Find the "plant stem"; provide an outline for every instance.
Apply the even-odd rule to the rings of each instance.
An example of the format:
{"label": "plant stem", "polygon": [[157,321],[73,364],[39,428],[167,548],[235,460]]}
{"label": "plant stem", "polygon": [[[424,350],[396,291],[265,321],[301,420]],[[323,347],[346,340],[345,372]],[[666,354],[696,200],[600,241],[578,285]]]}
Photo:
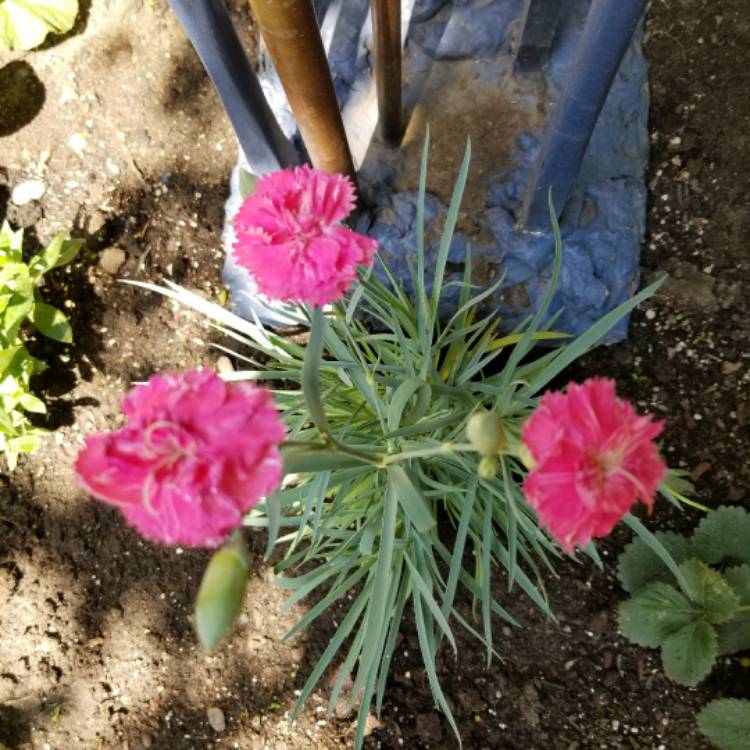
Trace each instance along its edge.
{"label": "plant stem", "polygon": [[470,444],[460,444],[447,442],[432,448],[428,448],[409,451],[403,451],[387,455],[383,457],[383,464],[385,465],[415,458],[420,458],[438,455],[451,455],[458,452],[476,452],[476,449]]}

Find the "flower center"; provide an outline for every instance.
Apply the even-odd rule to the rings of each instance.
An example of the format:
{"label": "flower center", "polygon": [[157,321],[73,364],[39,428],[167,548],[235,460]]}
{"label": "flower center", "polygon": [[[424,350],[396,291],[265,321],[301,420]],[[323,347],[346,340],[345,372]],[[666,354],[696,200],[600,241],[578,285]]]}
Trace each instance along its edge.
{"label": "flower center", "polygon": [[621,472],[623,467],[624,457],[623,452],[619,450],[606,450],[604,451],[593,451],[588,455],[594,465],[594,482],[600,489],[604,487],[613,476]]}

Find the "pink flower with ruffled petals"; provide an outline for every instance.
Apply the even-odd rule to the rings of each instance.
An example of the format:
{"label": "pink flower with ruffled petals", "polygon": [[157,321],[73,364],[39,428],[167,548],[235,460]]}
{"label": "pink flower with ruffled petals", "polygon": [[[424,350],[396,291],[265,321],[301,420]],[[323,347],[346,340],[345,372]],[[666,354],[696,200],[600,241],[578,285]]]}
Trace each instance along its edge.
{"label": "pink flower with ruffled petals", "polygon": [[270,173],[259,180],[255,192],[246,199],[234,219],[236,238],[234,256],[238,264],[248,270],[254,278],[260,291],[271,299],[320,306],[339,300],[355,280],[357,265],[370,265],[378,244],[372,239],[338,225],[353,210],[355,199],[354,186],[347,176],[330,174],[305,166]]}
{"label": "pink flower with ruffled petals", "polygon": [[242,525],[243,515],[279,486],[282,476],[282,462],[278,447],[285,437],[285,429],[269,392],[253,383],[226,383],[210,370],[195,370],[184,373],[152,377],[147,384],[135,387],[124,400],[122,408],[128,422],[120,430],[89,436],[77,459],[75,470],[83,487],[96,498],[120,509],[126,520],[148,538],[170,545],[214,547],[222,543],[230,531]]}
{"label": "pink flower with ruffled petals", "polygon": [[638,500],[651,507],[654,496],[666,472],[666,467],[659,455],[654,440],[663,430],[663,422],[653,422],[652,416],[638,416],[630,404],[616,396],[614,381],[593,377],[580,385],[570,383],[566,393],[548,392],[523,427],[522,440],[532,457],[534,465],[524,484],[524,492],[529,503],[537,512],[541,522],[568,551],[576,544],[584,546],[594,537],[607,536]]}

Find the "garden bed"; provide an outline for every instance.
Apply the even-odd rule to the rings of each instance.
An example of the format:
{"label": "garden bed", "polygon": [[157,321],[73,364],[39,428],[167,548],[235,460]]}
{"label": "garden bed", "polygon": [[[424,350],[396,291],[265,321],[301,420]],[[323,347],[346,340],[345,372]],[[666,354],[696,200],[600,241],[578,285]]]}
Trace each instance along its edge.
{"label": "garden bed", "polygon": [[[330,748],[351,746],[354,716],[325,720],[324,698],[314,695],[293,727],[288,717],[296,694],[336,626],[336,612],[290,644],[278,640],[296,613],[279,614],[283,597],[261,560],[264,540],[252,535],[253,573],[240,626],[214,657],[200,653],[189,619],[206,553],[168,551],[145,542],[112,511],[90,501],[76,487],[71,467],[83,435],[116,425],[120,397],[131,382],[160,371],[216,362],[220,353],[205,347],[215,337],[197,318],[152,295],[117,284],[116,276],[156,281],[166,276],[218,300],[221,257],[219,238],[228,172],[237,157],[233,135],[199,63],[163,0],[93,0],[72,36],[35,52],[0,59],[0,111],[5,112],[0,139],[0,214],[42,240],[69,225],[88,242],[72,270],[58,272],[46,295],[69,315],[77,340],[72,348],[38,342],[35,348],[53,365],[38,384],[50,406],[49,424],[58,433],[0,484],[0,742],[11,748]],[[650,229],[642,263],[646,278],[666,270],[673,276],[657,299],[634,314],[629,341],[591,354],[572,374],[578,378],[595,373],[617,377],[622,394],[668,420],[664,439],[670,464],[690,470],[704,504],[750,503],[749,429],[750,262],[745,241],[750,232],[750,146],[748,77],[739,63],[750,45],[750,10],[742,0],[716,4],[662,0],[652,6],[647,39],[653,93]],[[724,662],[699,689],[683,689],[663,676],[657,654],[630,645],[617,635],[615,607],[624,596],[614,578],[614,559],[629,535],[622,529],[602,546],[608,564],[602,574],[587,563],[566,563],[548,589],[561,626],[546,622],[515,592],[495,592],[527,629],[504,632],[497,649],[505,659],[486,670],[483,651],[474,640],[459,638],[459,662],[446,651],[438,668],[467,749],[708,748],[694,726],[694,711],[707,700],[724,694],[750,698],[746,671],[735,661]],[[454,746],[450,729],[434,709],[412,629],[404,628],[382,717],[366,746],[385,748]],[[33,177],[47,188],[41,202],[18,207],[8,200],[11,187]],[[650,527],[690,529],[698,513],[678,513],[662,504],[649,522]],[[255,44],[247,4],[235,2],[235,13],[247,45]]]}

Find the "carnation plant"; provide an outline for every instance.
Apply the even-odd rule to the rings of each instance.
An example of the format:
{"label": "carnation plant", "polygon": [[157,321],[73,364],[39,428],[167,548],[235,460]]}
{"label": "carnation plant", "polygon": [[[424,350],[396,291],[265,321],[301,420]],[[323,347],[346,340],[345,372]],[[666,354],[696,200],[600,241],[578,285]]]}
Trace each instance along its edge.
{"label": "carnation plant", "polygon": [[[650,505],[659,487],[674,500],[663,481],[667,471],[654,442],[662,427],[616,396],[613,382],[595,378],[564,393],[543,393],[575,359],[591,349],[625,315],[655,291],[660,282],[649,286],[572,341],[555,332],[550,307],[561,265],[562,242],[555,224],[556,259],[543,306],[513,332],[502,334],[502,321],[484,306],[502,283],[482,291],[473,285],[471,254],[467,256],[462,280],[445,282],[447,259],[471,158],[467,149],[445,221],[431,285],[427,281],[424,218],[428,147],[425,143],[418,201],[418,235],[411,268],[414,297],[378,258],[374,241],[338,225],[354,207],[354,190],[347,179],[300,168],[261,178],[235,220],[237,262],[251,270],[261,293],[283,303],[283,312],[308,334],[305,342],[238,316],[175,285],[140,284],[200,311],[237,344],[230,353],[247,368],[220,378],[207,371],[153,378],[126,400],[127,425],[117,432],[89,437],[77,465],[82,482],[97,498],[115,505],[145,535],[163,542],[210,546],[228,540],[210,561],[196,600],[196,627],[203,645],[214,648],[240,610],[249,568],[237,527],[243,524],[268,530],[268,552],[279,549],[278,583],[290,592],[289,606],[315,594],[315,603],[286,636],[293,637],[336,604],[346,608],[333,637],[301,689],[295,715],[329,668],[337,670],[328,705],[330,712],[342,696],[360,709],[355,747],[361,747],[370,706],[380,712],[402,620],[413,617],[431,693],[458,736],[458,730],[437,676],[436,661],[441,648],[457,653],[457,629],[467,630],[484,649],[488,666],[500,649],[495,634],[496,620],[519,626],[505,601],[526,597],[552,619],[543,576],[577,548],[601,565],[591,538],[606,535],[623,518],[675,575],[682,575],[664,546],[628,512],[637,501]],[[459,304],[441,319],[441,302],[449,286],[458,286]],[[477,617],[465,617],[457,605],[459,595],[473,599]]]}

